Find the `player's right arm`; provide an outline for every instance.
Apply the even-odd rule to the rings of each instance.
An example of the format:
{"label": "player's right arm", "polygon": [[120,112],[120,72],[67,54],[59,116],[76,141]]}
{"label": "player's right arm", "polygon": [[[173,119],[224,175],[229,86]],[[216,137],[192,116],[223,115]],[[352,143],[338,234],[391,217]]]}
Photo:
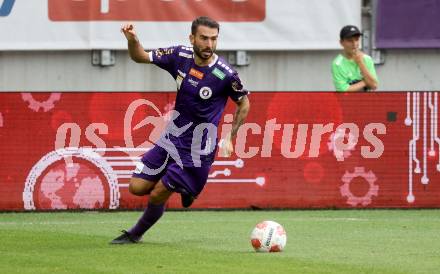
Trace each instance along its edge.
{"label": "player's right arm", "polygon": [[129,23],[122,25],[121,30],[121,31],[125,36],[128,42],[128,49],[131,59],[138,63],[149,63],[153,62],[150,59],[149,53],[145,51],[140,42],[137,36],[134,26],[134,24],[130,23]]}

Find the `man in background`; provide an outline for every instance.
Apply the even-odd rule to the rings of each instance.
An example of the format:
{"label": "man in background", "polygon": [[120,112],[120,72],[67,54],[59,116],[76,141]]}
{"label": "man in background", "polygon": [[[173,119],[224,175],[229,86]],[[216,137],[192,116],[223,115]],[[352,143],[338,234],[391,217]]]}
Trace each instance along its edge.
{"label": "man in background", "polygon": [[378,80],[374,65],[372,58],[364,53],[359,49],[360,43],[361,31],[355,26],[349,25],[342,28],[340,32],[340,43],[343,48],[343,52],[334,59],[332,63],[332,75],[333,81],[336,91],[341,92],[373,91],[377,89],[378,85]]}

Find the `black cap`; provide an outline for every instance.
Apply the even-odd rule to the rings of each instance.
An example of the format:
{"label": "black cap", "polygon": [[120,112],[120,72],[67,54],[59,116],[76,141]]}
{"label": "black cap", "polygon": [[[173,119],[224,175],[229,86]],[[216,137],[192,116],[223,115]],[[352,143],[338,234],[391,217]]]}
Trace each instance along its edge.
{"label": "black cap", "polygon": [[356,36],[361,36],[362,34],[358,28],[359,27],[357,27],[353,25],[347,25],[342,28],[340,32],[340,38],[341,40],[349,38]]}

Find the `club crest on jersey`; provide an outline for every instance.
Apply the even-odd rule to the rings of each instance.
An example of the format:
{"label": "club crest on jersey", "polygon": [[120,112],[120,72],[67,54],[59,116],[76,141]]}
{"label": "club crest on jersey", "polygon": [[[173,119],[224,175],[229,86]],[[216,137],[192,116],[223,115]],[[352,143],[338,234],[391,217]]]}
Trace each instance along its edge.
{"label": "club crest on jersey", "polygon": [[202,87],[199,92],[199,96],[203,99],[205,100],[210,98],[212,95],[212,90],[208,87]]}

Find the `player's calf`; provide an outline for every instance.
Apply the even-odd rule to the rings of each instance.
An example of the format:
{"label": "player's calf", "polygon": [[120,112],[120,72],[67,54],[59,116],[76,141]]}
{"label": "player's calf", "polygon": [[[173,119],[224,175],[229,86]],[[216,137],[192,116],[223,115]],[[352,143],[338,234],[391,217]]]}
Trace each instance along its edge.
{"label": "player's calf", "polygon": [[166,202],[173,193],[166,188],[160,180],[154,187],[151,191],[149,198],[149,202],[153,204],[158,205],[166,203]]}

